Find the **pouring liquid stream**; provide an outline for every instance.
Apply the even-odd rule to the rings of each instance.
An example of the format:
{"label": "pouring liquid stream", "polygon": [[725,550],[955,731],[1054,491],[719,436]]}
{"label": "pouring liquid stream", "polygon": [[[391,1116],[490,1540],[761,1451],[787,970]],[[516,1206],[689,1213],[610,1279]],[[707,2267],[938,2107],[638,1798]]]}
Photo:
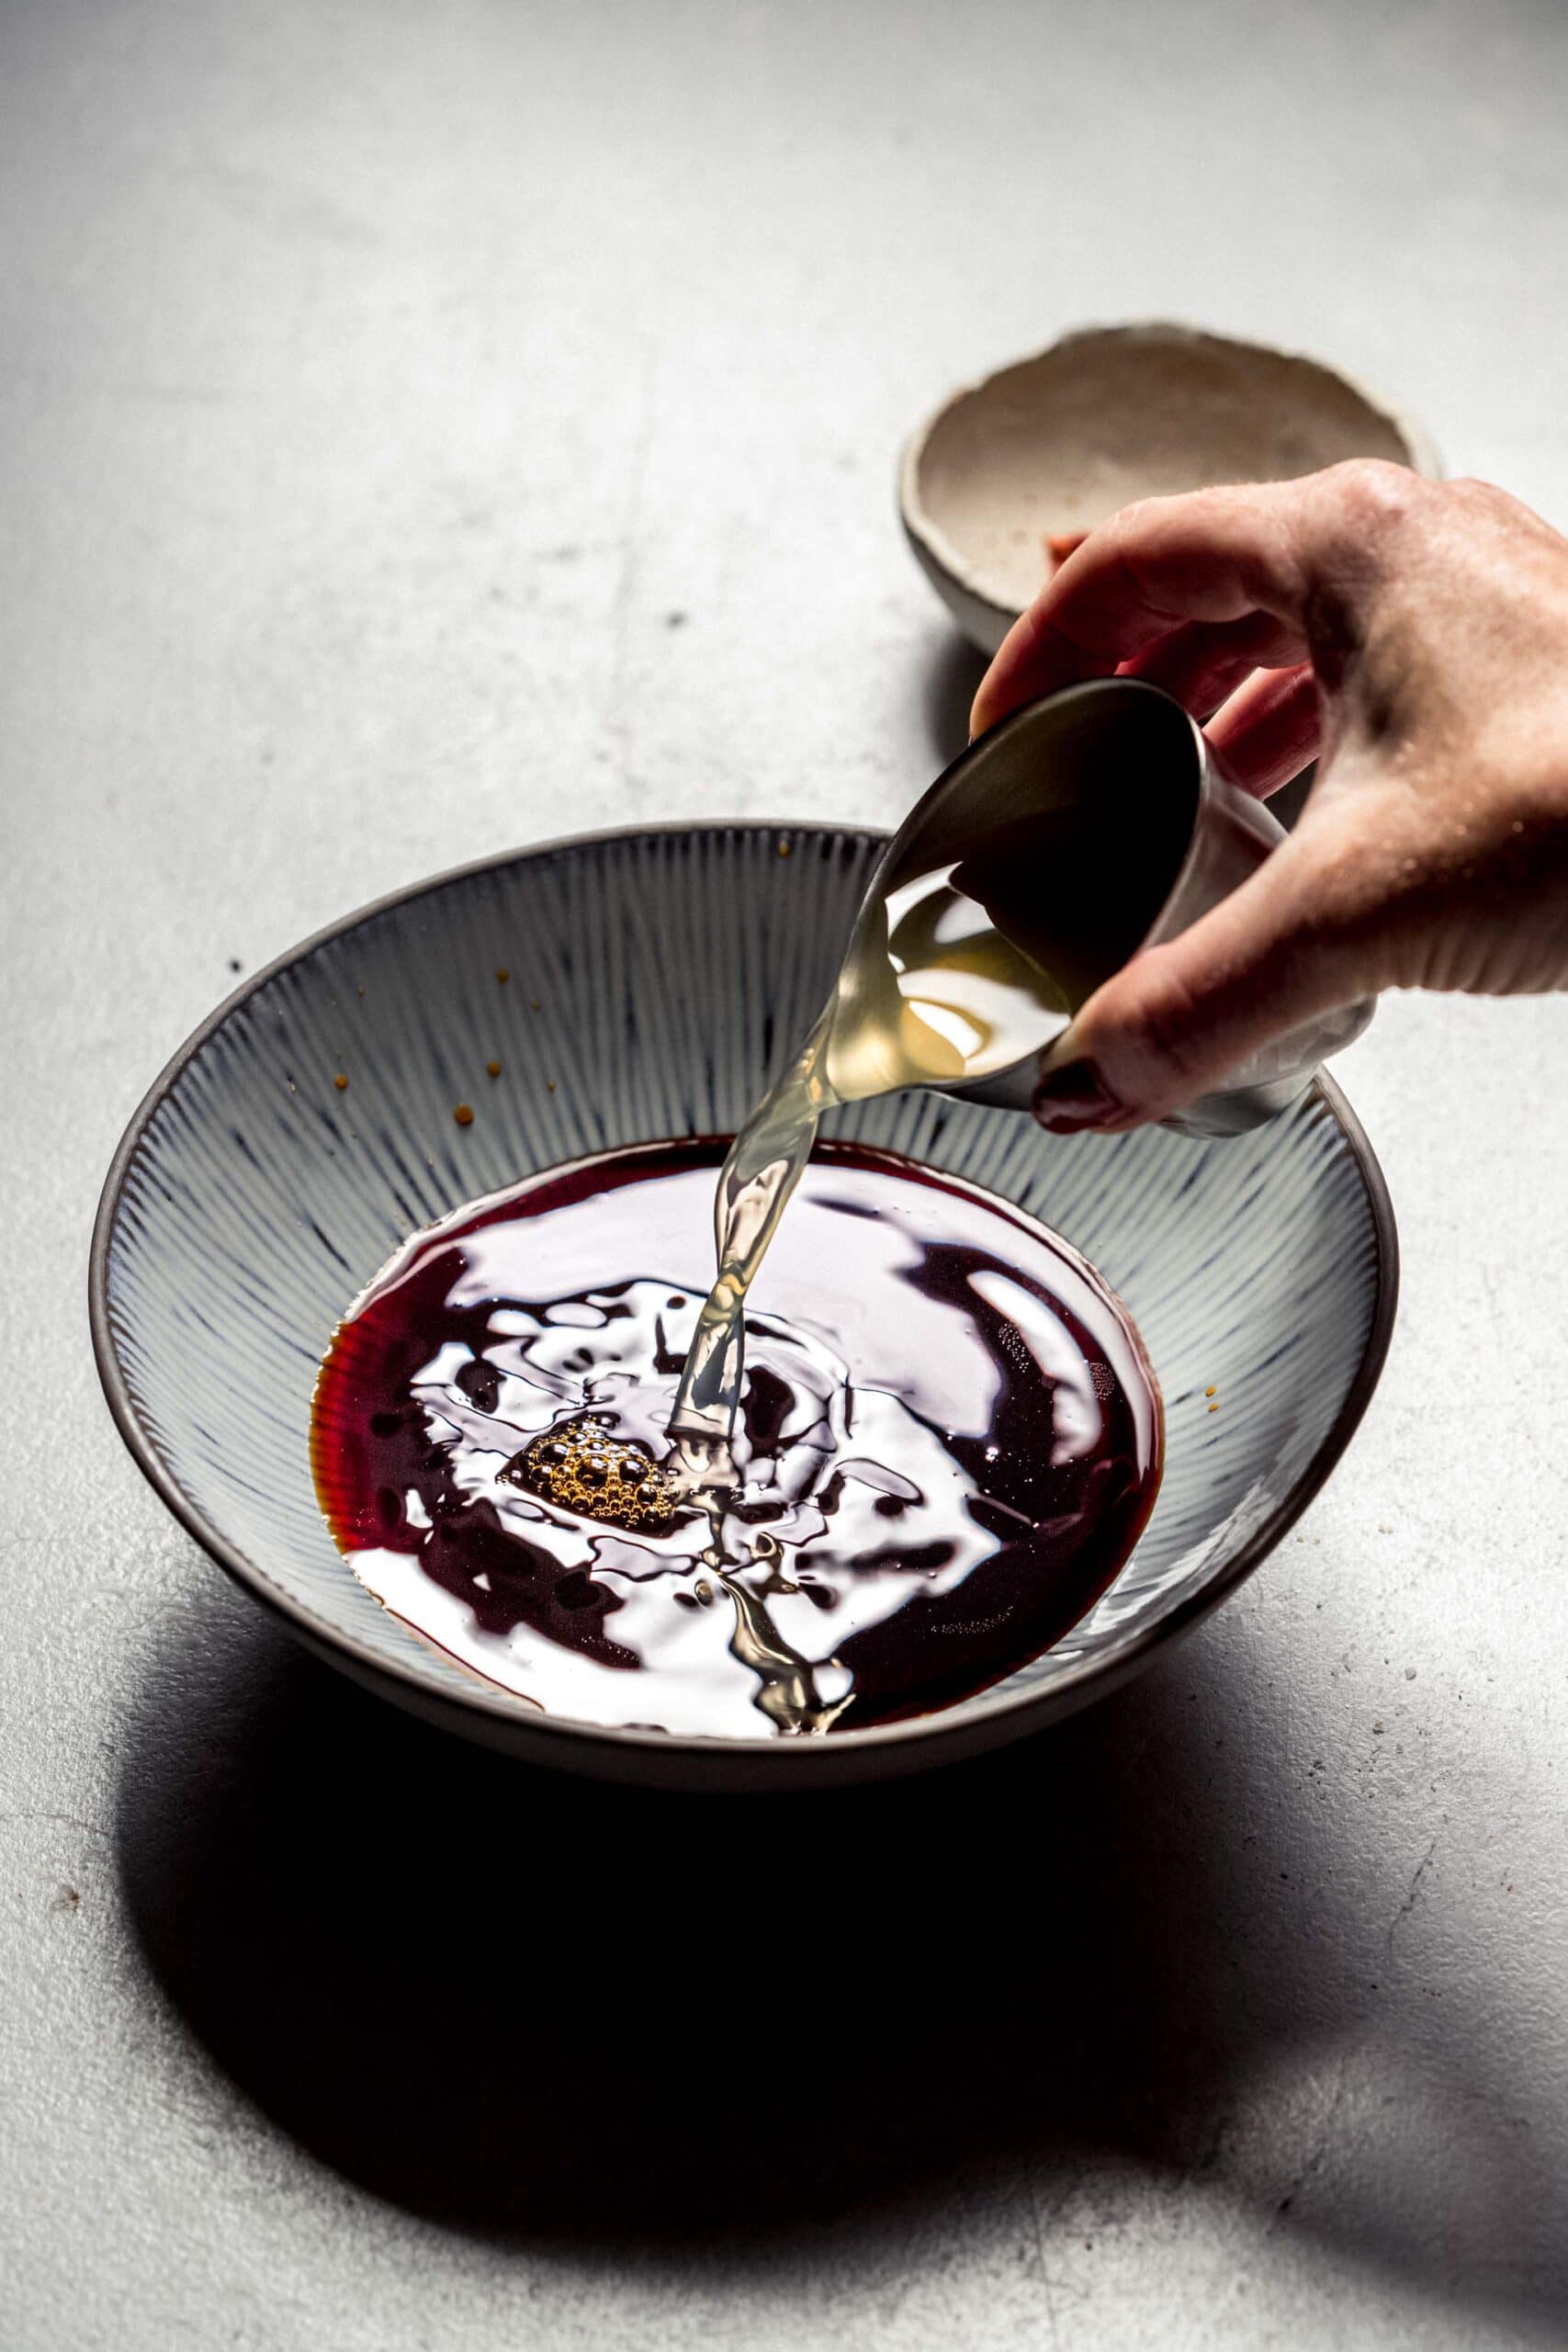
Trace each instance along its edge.
{"label": "pouring liquid stream", "polygon": [[[1104,869],[1104,827],[1089,811],[1048,810],[995,833],[978,853],[886,876],[863,907],[835,990],[796,1060],[762,1099],[735,1137],[715,1198],[717,1275],[698,1323],[669,1425],[677,1477],[695,1498],[732,1484],[729,1441],[739,1408],[744,1370],[743,1323],[747,1295],[829,1108],[918,1085],[958,1085],[1011,1068],[1062,1027],[1127,950],[1123,934],[1143,923],[1145,891],[1129,889],[1122,920],[1103,888],[1076,887]],[[1051,876],[1075,877],[1070,890],[1040,887]]]}
{"label": "pouring liquid stream", "polygon": [[739,1132],[719,1176],[715,1212],[717,1275],[699,1317],[668,1426],[671,1482],[708,1522],[705,1559],[738,1607],[739,1639],[799,1728],[825,1729],[834,1717],[795,1660],[769,1657],[772,1627],[727,1552],[724,1520],[738,1482],[730,1447],[745,1385],[744,1315],[750,1288],[829,1108],[919,1085],[953,1086],[981,1080],[1009,1069],[1050,1043],[1104,979],[1137,951],[1180,863],[1187,817],[1174,796],[1130,831],[1111,795],[1067,789],[967,830],[962,804],[896,843],[861,910],[835,989],[795,1062],[763,1097]]}
{"label": "pouring liquid stream", "polygon": [[824,1702],[809,1667],[788,1649],[727,1551],[723,1521],[738,1479],[729,1444],[740,1408],[745,1369],[744,1322],[748,1294],[813,1148],[822,1114],[836,1105],[914,1085],[983,1077],[1019,1059],[1067,1004],[1059,982],[998,932],[986,910],[958,887],[951,862],[870,899],[858,922],[838,984],[796,1060],[764,1096],[739,1131],[723,1167],[715,1196],[717,1277],[700,1313],[669,1425],[672,1482],[708,1521],[704,1559],[737,1607],[737,1650],[761,1677],[768,1712],[794,1729],[826,1730],[840,1710]]}

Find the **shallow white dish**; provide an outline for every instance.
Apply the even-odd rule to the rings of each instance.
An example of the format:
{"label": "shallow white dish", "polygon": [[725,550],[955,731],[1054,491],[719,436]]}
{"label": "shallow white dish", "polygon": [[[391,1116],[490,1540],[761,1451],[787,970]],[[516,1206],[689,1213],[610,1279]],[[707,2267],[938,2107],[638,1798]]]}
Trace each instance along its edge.
{"label": "shallow white dish", "polygon": [[1354,457],[1383,458],[1437,478],[1441,463],[1426,429],[1342,374],[1312,358],[1176,324],[1153,322],[1082,330],[951,395],[913,434],[900,460],[900,514],[915,554],[965,637],[989,653],[1046,580],[1052,564],[1046,540],[1086,532],[1131,502],[1227,481],[1291,479]]}

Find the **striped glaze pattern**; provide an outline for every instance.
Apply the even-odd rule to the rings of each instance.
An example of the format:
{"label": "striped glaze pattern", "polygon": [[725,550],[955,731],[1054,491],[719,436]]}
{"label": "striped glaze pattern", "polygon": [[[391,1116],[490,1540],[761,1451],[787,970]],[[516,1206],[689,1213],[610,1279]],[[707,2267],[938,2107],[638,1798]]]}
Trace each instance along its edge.
{"label": "striped glaze pattern", "polygon": [[[651,831],[546,847],[446,877],[353,918],[256,978],[198,1034],[141,1107],[109,1175],[94,1252],[95,1326],[107,1385],[132,1448],[204,1541],[323,1645],[473,1704],[472,1679],[381,1611],[342,1563],[317,1511],[307,1453],[312,1379],[338,1315],[414,1227],[547,1165],[638,1139],[732,1130],[820,1009],[881,842],[867,831],[735,826]],[[1392,1233],[1371,1155],[1316,1090],[1269,1129],[1205,1146],[1155,1130],[1113,1139],[1054,1140],[1024,1118],[919,1091],[835,1113],[827,1129],[899,1151],[986,1186],[1053,1226],[1098,1266],[1132,1308],[1159,1378],[1168,1413],[1166,1476],[1146,1533],[1115,1585],[1068,1640],[969,1708],[1039,1690],[1088,1661],[1111,1668],[1165,1619],[1189,1614],[1264,1531],[1312,1489],[1375,1374],[1393,1294]]]}

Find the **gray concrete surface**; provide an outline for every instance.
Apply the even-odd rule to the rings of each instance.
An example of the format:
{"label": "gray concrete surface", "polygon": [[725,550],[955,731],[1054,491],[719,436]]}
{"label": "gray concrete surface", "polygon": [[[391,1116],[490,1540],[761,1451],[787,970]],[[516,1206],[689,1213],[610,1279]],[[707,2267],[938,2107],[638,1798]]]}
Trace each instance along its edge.
{"label": "gray concrete surface", "polygon": [[[942,1781],[768,1815],[828,1925],[805,1942],[760,1910],[732,1811],[574,1790],[443,1743],[298,1657],[167,1521],[124,1457],[96,1393],[82,1304],[89,1215],[120,1125],[164,1057],[244,968],[354,903],[435,866],[568,827],[735,810],[892,819],[953,742],[972,673],[896,537],[889,471],[902,429],[949,382],[1082,320],[1170,312],[1320,349],[1420,409],[1457,467],[1495,476],[1568,523],[1568,314],[1562,299],[1568,18],[1558,6],[774,5],[10,0],[0,13],[0,526],[6,1216],[0,2064],[0,2345],[6,2349],[648,2347],[1496,2347],[1563,2339],[1568,2319],[1568,1971],[1564,1965],[1568,1087],[1562,1005],[1392,1004],[1346,1069],[1402,1215],[1406,1295],[1388,1377],[1350,1456],[1302,1528],[1230,1609],[1146,1683],[1033,1748]],[[765,1994],[772,2046],[737,2032],[728,1986]]]}

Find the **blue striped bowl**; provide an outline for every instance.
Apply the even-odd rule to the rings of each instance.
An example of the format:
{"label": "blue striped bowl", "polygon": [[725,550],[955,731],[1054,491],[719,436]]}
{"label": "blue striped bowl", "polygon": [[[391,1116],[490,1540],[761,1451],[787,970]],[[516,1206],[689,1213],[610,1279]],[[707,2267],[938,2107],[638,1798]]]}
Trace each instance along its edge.
{"label": "blue striped bowl", "polygon": [[[1387,1348],[1397,1283],[1394,1226],[1380,1170],[1345,1101],[1326,1080],[1269,1128],[1205,1146],[1156,1129],[1114,1139],[1052,1140],[1021,1116],[916,1092],[838,1113],[829,1128],[958,1173],[1021,1205],[1075,1243],[1126,1300],[1143,1333],[1167,1402],[1167,1468],[1155,1512],[1134,1555],[1093,1612],[1054,1649],[985,1693],[931,1717],[812,1741],[706,1740],[558,1720],[471,1677],[380,1609],[340,1558],[316,1507],[308,1445],[312,1380],[340,1312],[414,1227],[548,1165],[639,1139],[730,1131],[797,1044],[825,996],[882,840],[865,831],[727,825],[595,836],[506,855],[423,884],[344,920],[250,980],[184,1046],[136,1114],[109,1170],[93,1242],[90,1305],[99,1372],[122,1435],[152,1486],[204,1547],[322,1657],[412,1710],[495,1747],[602,1775],[711,1786],[775,1786],[884,1775],[1005,1741],[1119,1683],[1232,1589],[1289,1527],[1328,1473],[1366,1405]],[[463,1129],[451,1114],[467,1098],[479,1114]]]}

